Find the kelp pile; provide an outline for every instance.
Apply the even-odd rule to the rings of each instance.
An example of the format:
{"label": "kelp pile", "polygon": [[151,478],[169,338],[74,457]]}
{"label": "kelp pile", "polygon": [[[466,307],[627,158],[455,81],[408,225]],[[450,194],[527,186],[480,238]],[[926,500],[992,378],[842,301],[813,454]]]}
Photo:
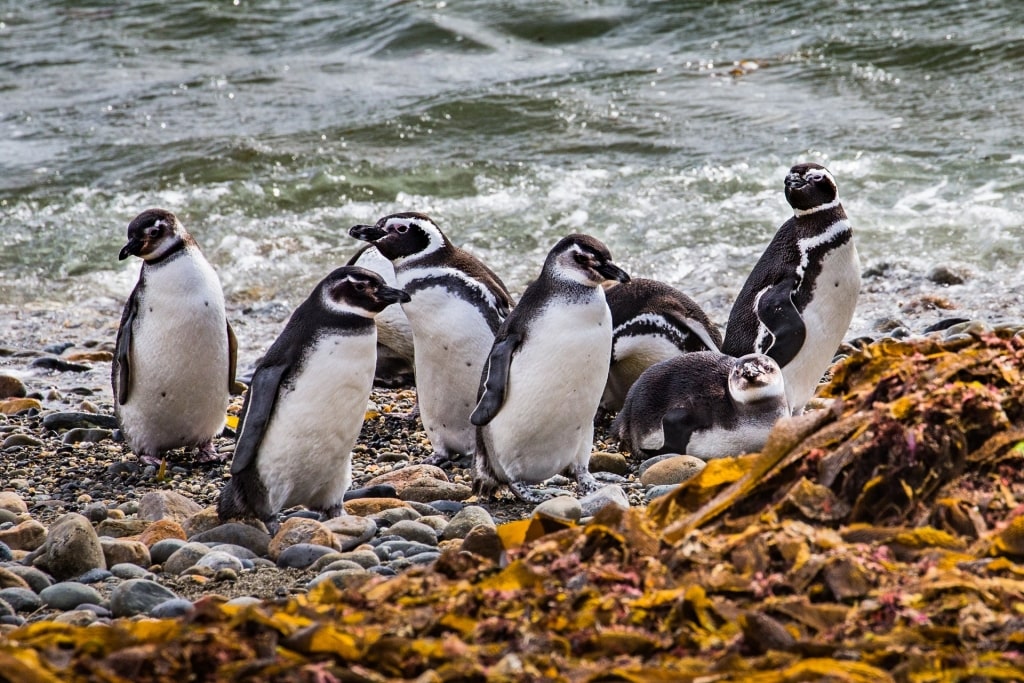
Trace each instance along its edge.
{"label": "kelp pile", "polygon": [[241,608],[207,597],[186,620],[121,621],[104,628],[39,623],[17,629],[0,646],[0,679],[19,681],[465,681],[1015,681],[1024,680],[1024,358],[1024,340],[994,333],[981,339],[951,341],[878,341],[840,363],[824,393],[833,406],[778,425],[763,453],[712,462],[699,476],[644,510],[608,508],[584,526],[571,526],[540,516],[498,529],[505,550],[499,563],[467,552],[447,551],[433,567],[337,588],[328,582],[297,598]]}

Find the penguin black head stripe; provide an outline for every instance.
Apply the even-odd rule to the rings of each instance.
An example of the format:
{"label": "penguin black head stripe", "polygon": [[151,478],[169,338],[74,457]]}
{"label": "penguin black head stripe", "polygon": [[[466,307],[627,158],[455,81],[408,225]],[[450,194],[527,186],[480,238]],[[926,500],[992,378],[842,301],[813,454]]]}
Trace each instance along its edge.
{"label": "penguin black head stripe", "polygon": [[388,287],[382,276],[370,270],[356,266],[343,266],[330,274],[323,282],[323,303],[326,308],[335,312],[352,313],[371,318],[393,303],[408,302],[411,298],[403,291]]}
{"label": "penguin black head stripe", "polygon": [[809,213],[833,207],[838,204],[837,199],[838,195],[836,183],[830,172],[822,166],[812,163],[804,163],[793,166],[784,181],[785,197],[797,215]]}
{"label": "penguin black head stripe", "polygon": [[173,213],[163,209],[148,209],[132,220],[127,229],[128,241],[119,253],[119,260],[123,260],[131,255],[138,256],[148,263],[154,263],[185,246],[192,238],[182,226]]}
{"label": "penguin black head stripe", "polygon": [[596,287],[609,280],[629,282],[629,275],[613,263],[610,252],[602,242],[588,235],[580,234],[573,234],[561,239],[549,253],[543,269],[553,277],[566,280],[590,287]]}
{"label": "penguin black head stripe", "polygon": [[416,212],[402,212],[383,217],[374,225],[357,225],[350,228],[349,233],[352,237],[372,243],[387,258],[396,262],[411,256],[423,256],[446,247],[449,243],[446,237],[432,220],[424,214]]}

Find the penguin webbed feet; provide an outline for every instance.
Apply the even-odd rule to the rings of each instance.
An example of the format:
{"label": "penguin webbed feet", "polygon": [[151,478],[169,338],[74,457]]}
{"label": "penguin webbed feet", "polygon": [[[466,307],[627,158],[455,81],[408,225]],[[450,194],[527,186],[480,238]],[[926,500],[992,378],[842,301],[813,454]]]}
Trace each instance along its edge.
{"label": "penguin webbed feet", "polygon": [[196,459],[198,463],[204,464],[213,463],[218,463],[226,461],[228,457],[227,455],[218,453],[213,443],[211,438],[198,447]]}
{"label": "penguin webbed feet", "polygon": [[539,490],[529,488],[525,483],[519,482],[507,482],[507,486],[512,493],[521,501],[532,504],[538,504],[555,497],[569,495],[568,492],[561,489],[547,489]]}
{"label": "penguin webbed feet", "polygon": [[599,482],[589,470],[588,465],[578,464],[573,464],[572,471],[577,483],[580,495],[585,496],[595,492],[605,485]]}
{"label": "penguin webbed feet", "polygon": [[319,522],[324,522],[339,517],[347,515],[343,503],[339,503],[323,509],[319,511],[320,517]]}

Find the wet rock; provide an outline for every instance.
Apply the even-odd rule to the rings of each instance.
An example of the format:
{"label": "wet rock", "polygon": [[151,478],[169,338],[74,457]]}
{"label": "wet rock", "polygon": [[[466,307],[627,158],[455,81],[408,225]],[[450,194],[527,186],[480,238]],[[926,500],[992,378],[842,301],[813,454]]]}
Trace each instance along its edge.
{"label": "wet rock", "polygon": [[334,548],[310,543],[297,543],[284,548],[277,557],[277,566],[283,568],[296,568],[303,569],[310,566],[323,556],[335,553]]}
{"label": "wet rock", "polygon": [[331,547],[333,543],[333,533],[323,524],[315,520],[302,518],[292,518],[284,520],[278,532],[269,543],[267,555],[276,562],[283,551],[290,546],[298,544],[311,544]]}
{"label": "wet rock", "polygon": [[601,488],[586,496],[580,500],[580,504],[583,516],[592,516],[608,505],[616,505],[627,510],[630,507],[627,495],[620,485],[609,485]]}
{"label": "wet rock", "polygon": [[117,564],[127,563],[147,568],[152,563],[149,549],[143,542],[130,540],[106,541],[101,540],[106,566],[111,567]]}
{"label": "wet rock", "polygon": [[22,566],[18,565],[6,566],[6,570],[24,580],[33,592],[38,593],[48,586],[54,583],[51,577],[45,573],[33,567]]}
{"label": "wet rock", "polygon": [[458,512],[449,522],[441,535],[442,540],[447,540],[465,537],[473,527],[480,525],[495,527],[495,523],[489,512],[482,507],[474,505],[467,505]]}
{"label": "wet rock", "polygon": [[114,617],[128,617],[147,613],[156,606],[168,600],[176,599],[178,596],[168,589],[158,583],[143,579],[135,579],[126,581],[115,587],[110,596],[110,607]]}
{"label": "wet rock", "polygon": [[12,375],[4,373],[0,373],[0,399],[7,398],[24,398],[27,394],[27,389],[23,382],[18,378]]}
{"label": "wet rock", "polygon": [[641,482],[646,486],[652,486],[668,484],[680,484],[692,478],[705,468],[706,462],[693,456],[687,455],[678,455],[652,464],[640,477]]}
{"label": "wet rock", "polygon": [[17,514],[28,513],[28,508],[23,498],[17,493],[9,491],[0,491],[0,509],[7,510]]}
{"label": "wet rock", "polygon": [[56,521],[51,527],[44,543],[40,548],[42,552],[35,558],[34,565],[46,571],[59,580],[75,577],[93,568],[106,568],[102,546],[94,529],[85,517],[77,513],[68,513]]}
{"label": "wet rock", "polygon": [[379,528],[374,520],[355,516],[347,515],[329,520],[323,523],[325,527],[334,534],[334,545],[343,551],[351,550],[373,538]]}
{"label": "wet rock", "polygon": [[648,488],[645,493],[645,501],[648,503],[662,496],[670,493],[676,489],[679,485],[671,484],[666,484],[664,485],[656,485]]}
{"label": "wet rock", "polygon": [[154,576],[147,568],[139,565],[128,563],[120,563],[112,565],[109,573],[114,577],[125,580],[144,578],[153,580]]}
{"label": "wet rock", "polygon": [[203,511],[203,507],[197,503],[181,494],[174,491],[164,490],[146,492],[139,500],[138,518],[155,522],[165,520],[183,524],[191,517]]}
{"label": "wet rock", "polygon": [[571,521],[579,521],[583,515],[581,503],[574,496],[562,495],[545,500],[534,508],[533,514],[541,513],[559,519]]}
{"label": "wet rock", "polygon": [[70,362],[59,358],[46,356],[37,358],[30,362],[29,367],[60,372],[87,372],[93,370],[92,366]]}
{"label": "wet rock", "polygon": [[95,589],[85,584],[74,581],[66,581],[51,585],[40,592],[39,596],[45,605],[54,609],[63,610],[69,610],[84,604],[99,604],[103,601],[100,593]]}
{"label": "wet rock", "polygon": [[269,534],[252,526],[236,522],[230,522],[189,537],[189,541],[201,543],[229,543],[247,548],[260,556],[267,555],[271,538]]}
{"label": "wet rock", "polygon": [[612,452],[596,452],[591,455],[588,469],[592,472],[606,472],[620,475],[624,475],[628,473],[628,463],[626,457],[622,453]]}

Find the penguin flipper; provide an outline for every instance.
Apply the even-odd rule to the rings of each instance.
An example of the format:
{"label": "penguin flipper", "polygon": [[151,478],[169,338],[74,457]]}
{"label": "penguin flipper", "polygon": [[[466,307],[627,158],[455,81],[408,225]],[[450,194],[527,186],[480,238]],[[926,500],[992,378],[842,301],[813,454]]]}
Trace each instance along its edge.
{"label": "penguin flipper", "polygon": [[237,338],[229,321],[226,328],[228,343],[228,389],[229,395],[235,393],[234,389],[236,377],[238,344]]}
{"label": "penguin flipper", "polygon": [[115,359],[117,370],[115,377],[116,381],[114,388],[118,404],[123,405],[127,403],[131,390],[130,356],[134,324],[138,314],[138,300],[137,291],[133,291],[123,310],[115,350]]}
{"label": "penguin flipper", "polygon": [[253,463],[275,406],[281,382],[289,366],[284,364],[259,367],[254,375],[244,408],[231,468],[232,475],[236,475],[250,467]]}
{"label": "penguin flipper", "polygon": [[782,367],[792,361],[802,347],[806,338],[806,328],[801,314],[794,303],[793,298],[797,284],[796,279],[787,279],[766,290],[757,302],[757,318],[765,325],[772,335],[772,340],[768,347],[759,351],[771,357]]}
{"label": "penguin flipper", "polygon": [[521,336],[517,334],[510,334],[494,344],[490,353],[483,381],[483,389],[478,403],[470,418],[471,423],[477,426],[483,426],[489,423],[499,412],[504,402],[512,358],[521,341]]}
{"label": "penguin flipper", "polygon": [[664,436],[664,441],[660,451],[666,453],[685,453],[691,437],[697,426],[694,413],[688,406],[679,406],[666,412],[662,419],[662,428]]}

